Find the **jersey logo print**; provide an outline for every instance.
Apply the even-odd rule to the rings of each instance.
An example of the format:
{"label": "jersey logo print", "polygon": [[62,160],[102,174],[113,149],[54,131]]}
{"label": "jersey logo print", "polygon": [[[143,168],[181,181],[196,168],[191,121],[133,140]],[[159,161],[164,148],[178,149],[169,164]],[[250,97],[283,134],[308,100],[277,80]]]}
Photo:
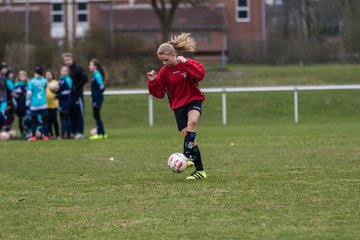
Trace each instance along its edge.
{"label": "jersey logo print", "polygon": [[37,98],[39,99],[43,99],[43,97],[44,87],[39,86],[38,88],[39,92],[38,91]]}

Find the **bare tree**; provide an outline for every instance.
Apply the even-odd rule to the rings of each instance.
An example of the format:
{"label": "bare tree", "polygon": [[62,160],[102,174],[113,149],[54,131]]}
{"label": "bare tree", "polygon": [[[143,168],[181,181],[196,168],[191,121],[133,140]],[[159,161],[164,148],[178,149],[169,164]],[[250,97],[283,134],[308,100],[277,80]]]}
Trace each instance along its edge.
{"label": "bare tree", "polygon": [[277,4],[269,7],[270,19],[276,19],[268,23],[271,24],[271,31],[269,34],[269,41],[276,49],[269,50],[274,54],[280,57],[275,59],[284,62],[306,62],[327,61],[328,56],[336,52],[339,45],[336,41],[335,35],[339,20],[339,10],[334,9],[335,1],[344,1],[342,0],[284,0],[280,1],[276,1]]}
{"label": "bare tree", "polygon": [[341,11],[342,15],[343,30],[345,47],[348,52],[360,52],[360,40],[359,42],[360,34],[360,27],[359,23],[360,19],[360,2],[355,0],[337,0],[337,6],[340,11]]}
{"label": "bare tree", "polygon": [[162,34],[162,38],[163,42],[167,41],[169,39],[169,35],[171,31],[173,20],[176,12],[178,8],[181,4],[189,4],[193,6],[198,5],[205,2],[209,2],[210,1],[198,0],[150,0],[151,5],[153,9],[158,17],[160,21]]}

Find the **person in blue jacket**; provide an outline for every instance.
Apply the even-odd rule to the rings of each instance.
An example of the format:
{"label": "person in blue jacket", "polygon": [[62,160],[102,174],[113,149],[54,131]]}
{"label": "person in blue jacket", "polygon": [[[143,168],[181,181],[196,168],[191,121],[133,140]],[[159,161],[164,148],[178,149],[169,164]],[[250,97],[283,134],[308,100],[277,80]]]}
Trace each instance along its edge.
{"label": "person in blue jacket", "polygon": [[104,98],[103,93],[105,89],[105,73],[103,68],[99,61],[96,59],[92,59],[89,64],[89,68],[92,73],[91,94],[93,110],[93,115],[96,122],[97,134],[90,137],[91,140],[102,139],[109,137],[105,134],[105,132],[104,126],[100,115],[100,112]]}
{"label": "person in blue jacket", "polygon": [[72,54],[70,53],[65,53],[61,56],[63,56],[64,65],[69,66],[69,75],[73,82],[72,91],[72,106],[70,115],[72,123],[72,130],[75,139],[84,139],[84,116],[85,110],[83,92],[84,85],[88,82],[88,77],[83,68],[82,68],[76,63]]}
{"label": "person in blue jacket", "polygon": [[14,86],[13,95],[15,99],[16,103],[16,109],[15,114],[17,115],[18,119],[18,125],[21,135],[22,138],[26,137],[25,136],[24,118],[26,114],[26,103],[27,83],[28,77],[26,71],[21,70],[23,71],[19,71],[18,76],[18,80]]}
{"label": "person in blue jacket", "polygon": [[72,132],[72,127],[70,115],[70,112],[72,104],[72,99],[71,94],[73,82],[69,74],[70,71],[68,66],[64,65],[60,70],[59,89],[57,93],[57,97],[59,101],[59,108],[61,124],[61,132],[62,138],[71,138]]}
{"label": "person in blue jacket", "polygon": [[6,83],[6,74],[8,70],[6,64],[4,63],[0,63],[0,130],[1,130],[5,122],[6,118],[6,110],[7,106],[6,91],[7,90]]}
{"label": "person in blue jacket", "polygon": [[[44,70],[40,67],[36,67],[34,75],[34,78],[30,80],[28,86],[26,102],[26,106],[30,108],[31,112],[32,120],[32,137],[29,138],[29,141],[36,141],[36,131],[37,126],[42,125],[43,130],[42,137],[44,140],[48,140],[48,125],[47,121],[48,117],[46,94],[47,79],[43,77]],[[41,121],[38,120],[41,119]]]}
{"label": "person in blue jacket", "polygon": [[13,99],[14,84],[13,82],[14,74],[11,67],[7,67],[6,80],[6,98],[7,102],[6,115],[6,120],[3,127],[6,131],[9,131],[11,129],[12,123],[14,122],[15,116],[14,118],[14,114],[16,107],[16,102],[14,98]]}
{"label": "person in blue jacket", "polygon": [[13,81],[14,75],[12,71],[12,68],[8,67],[8,70],[6,74],[6,80],[7,96],[7,100],[8,102],[12,102],[12,93],[14,89],[14,85]]}

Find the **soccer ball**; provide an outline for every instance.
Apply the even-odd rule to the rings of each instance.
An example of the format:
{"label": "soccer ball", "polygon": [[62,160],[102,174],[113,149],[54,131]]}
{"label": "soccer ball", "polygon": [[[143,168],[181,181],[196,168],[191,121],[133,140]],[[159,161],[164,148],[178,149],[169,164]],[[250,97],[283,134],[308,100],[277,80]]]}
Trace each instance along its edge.
{"label": "soccer ball", "polygon": [[8,133],[11,140],[12,140],[16,139],[17,135],[16,130],[10,130]]}
{"label": "soccer ball", "polygon": [[186,170],[187,166],[188,160],[184,154],[180,153],[175,153],[171,155],[168,160],[168,166],[172,171],[176,173],[180,173]]}
{"label": "soccer ball", "polygon": [[38,130],[36,130],[35,135],[36,138],[39,139],[42,137],[42,132]]}
{"label": "soccer ball", "polygon": [[90,135],[92,136],[97,134],[97,129],[96,128],[92,128],[90,131]]}
{"label": "soccer ball", "polygon": [[3,130],[0,134],[0,137],[1,141],[7,141],[9,138],[10,137],[8,133],[4,131]]}
{"label": "soccer ball", "polygon": [[49,87],[52,92],[57,92],[59,89],[59,85],[58,81],[52,81],[49,83]]}

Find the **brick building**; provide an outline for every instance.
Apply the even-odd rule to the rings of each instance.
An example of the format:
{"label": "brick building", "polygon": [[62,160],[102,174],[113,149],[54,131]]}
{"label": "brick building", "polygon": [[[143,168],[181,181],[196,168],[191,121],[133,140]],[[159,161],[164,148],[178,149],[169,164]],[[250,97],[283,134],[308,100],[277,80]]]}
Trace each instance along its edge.
{"label": "brick building", "polygon": [[[142,39],[148,44],[156,46],[161,42],[160,22],[148,2],[144,0],[17,0],[0,0],[0,22],[10,21],[23,29],[27,8],[29,11],[30,27],[39,29],[62,42],[66,41],[71,43],[74,38],[82,37],[91,28],[102,28],[113,29],[114,32],[135,35]],[[200,6],[193,7],[188,5],[181,5],[175,15],[172,28],[175,33],[183,31],[191,32],[198,43],[198,57],[217,61],[226,54],[233,60],[244,60],[253,58],[259,55],[261,51],[261,43],[266,40],[265,0],[223,0],[215,1],[211,0]]]}

